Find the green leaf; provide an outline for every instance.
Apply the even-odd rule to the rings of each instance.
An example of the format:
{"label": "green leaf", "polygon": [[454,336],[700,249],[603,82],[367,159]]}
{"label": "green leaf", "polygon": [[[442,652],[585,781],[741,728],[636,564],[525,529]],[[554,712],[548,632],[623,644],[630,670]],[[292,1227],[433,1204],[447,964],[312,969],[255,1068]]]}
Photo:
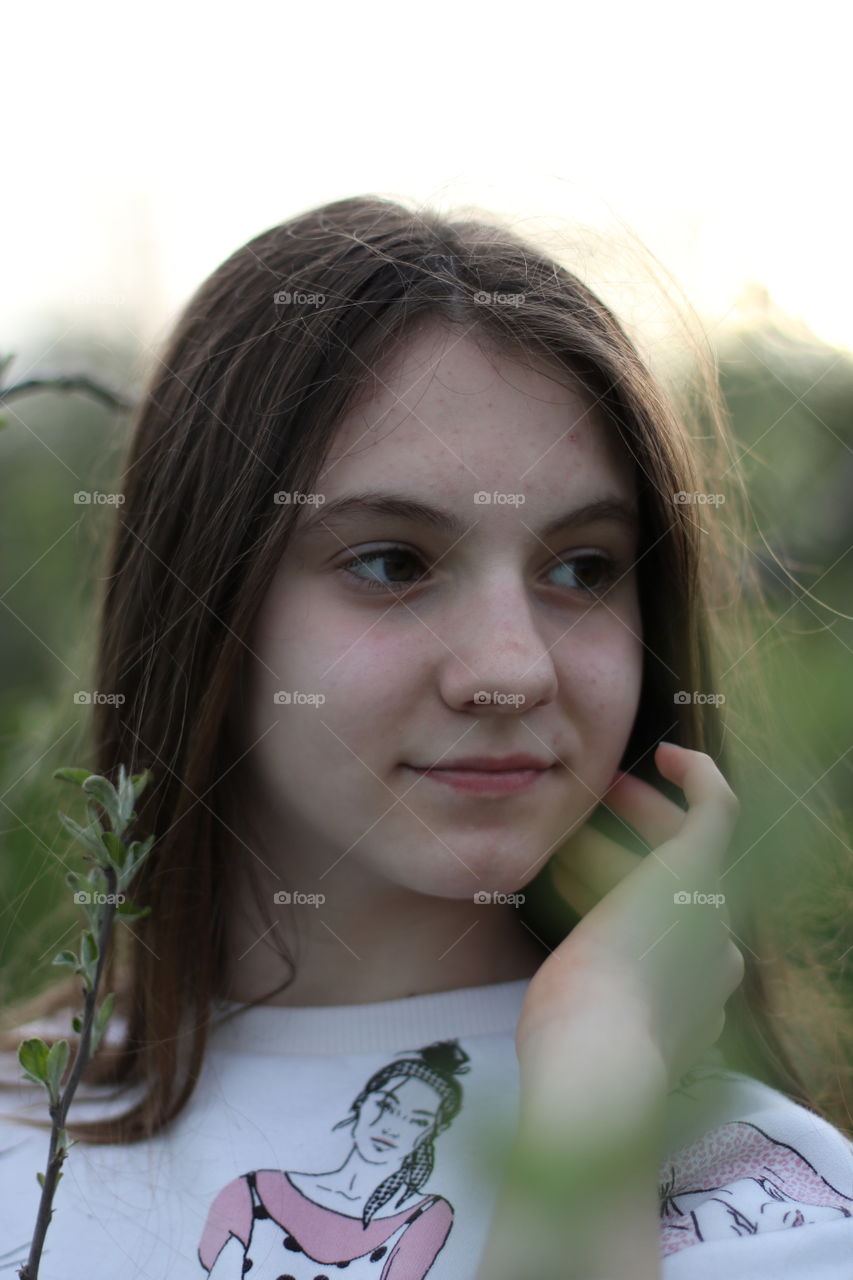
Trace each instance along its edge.
{"label": "green leaf", "polygon": [[31,1038],[22,1042],[18,1049],[18,1059],[21,1066],[28,1074],[32,1078],[39,1082],[46,1084],[48,1079],[47,1068],[48,1055],[49,1051],[46,1043],[41,1038]]}
{"label": "green leaf", "polygon": [[81,1013],[75,1013],[72,1018],[72,1028],[77,1034],[81,1034],[83,1029],[83,1019]]}
{"label": "green leaf", "polygon": [[91,930],[86,930],[81,934],[80,953],[80,967],[82,974],[85,988],[88,992],[94,988],[99,951],[97,941],[94,934]]}
{"label": "green leaf", "polygon": [[101,813],[95,801],[91,798],[87,803],[87,816],[89,825],[96,834],[99,840],[105,830],[101,819]]}
{"label": "green leaf", "polygon": [[[102,893],[106,893],[107,889],[107,877],[103,868],[96,864],[89,871],[87,877],[87,883],[92,894]],[[95,904],[96,907],[103,904]]]}
{"label": "green leaf", "polygon": [[83,827],[67,815],[59,811],[59,818],[69,831],[89,850],[99,858],[103,856],[103,847],[100,840],[100,833],[90,827]]}
{"label": "green leaf", "polygon": [[67,1040],[63,1039],[56,1042],[49,1050],[46,1066],[48,1087],[53,1100],[59,1100],[61,1078],[68,1063],[69,1047]]}
{"label": "green leaf", "polygon": [[81,951],[80,956],[82,964],[87,970],[96,966],[99,954],[98,944],[93,932],[90,929],[83,932],[81,939]]}
{"label": "green leaf", "polygon": [[45,1182],[45,1178],[43,1173],[37,1171],[36,1176],[39,1186],[44,1189]]}
{"label": "green leaf", "polygon": [[65,767],[59,769],[54,772],[53,777],[61,780],[65,780],[80,786],[92,775],[92,771],[87,769]]}
{"label": "green leaf", "polygon": [[115,993],[109,993],[96,1013],[93,1023],[91,1044],[93,1054],[100,1044],[115,1003]]}
{"label": "green leaf", "polygon": [[151,906],[138,907],[130,901],[126,899],[123,903],[119,904],[116,909],[116,916],[121,918],[126,924],[132,920],[147,917],[151,912]]}
{"label": "green leaf", "polygon": [[140,867],[149,853],[155,841],[156,837],[152,835],[143,842],[133,841],[129,847],[126,861],[119,876],[118,887],[122,891],[129,886]]}
{"label": "green leaf", "polygon": [[105,778],[99,775],[93,775],[84,782],[83,789],[86,794],[92,796],[104,809],[109,817],[112,828],[116,831],[123,830],[124,824],[121,817],[119,799],[118,795],[113,785]]}
{"label": "green leaf", "polygon": [[95,1014],[94,1025],[97,1030],[103,1031],[113,1011],[115,1002],[115,992],[110,992],[104,999],[101,1005]]}
{"label": "green leaf", "polygon": [[135,793],[132,779],[128,777],[124,764],[119,764],[119,784],[118,791],[120,812],[125,825],[131,821],[134,815]]}
{"label": "green leaf", "polygon": [[75,954],[70,951],[65,950],[57,954],[53,959],[51,963],[54,965],[67,965],[76,970],[79,966],[79,959]]}
{"label": "green leaf", "polygon": [[131,780],[134,788],[135,799],[138,799],[154,776],[151,771],[146,770],[140,774],[134,775]]}
{"label": "green leaf", "polygon": [[[102,843],[107,853],[110,863],[114,866],[117,871],[121,870],[127,856],[127,850],[125,846],[114,832],[108,831],[101,836]],[[123,822],[122,827],[127,824]]]}

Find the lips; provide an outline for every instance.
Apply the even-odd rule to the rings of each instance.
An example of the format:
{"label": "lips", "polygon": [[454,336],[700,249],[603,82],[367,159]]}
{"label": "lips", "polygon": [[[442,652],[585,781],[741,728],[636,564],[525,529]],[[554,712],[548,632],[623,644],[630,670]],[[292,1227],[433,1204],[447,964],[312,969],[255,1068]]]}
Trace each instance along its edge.
{"label": "lips", "polygon": [[428,772],[432,770],[470,772],[512,772],[532,770],[542,771],[553,766],[556,761],[550,761],[525,753],[517,753],[501,757],[491,756],[471,756],[448,761],[442,760],[432,765],[412,766],[422,772]]}

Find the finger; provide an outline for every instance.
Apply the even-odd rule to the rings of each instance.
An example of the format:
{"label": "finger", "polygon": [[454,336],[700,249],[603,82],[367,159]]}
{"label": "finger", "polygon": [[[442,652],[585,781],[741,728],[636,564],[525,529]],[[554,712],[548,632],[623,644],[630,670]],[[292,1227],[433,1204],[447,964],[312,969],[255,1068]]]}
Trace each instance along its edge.
{"label": "finger", "polygon": [[684,821],[685,811],[654,787],[632,774],[622,772],[602,799],[602,804],[622,820],[628,823],[651,848],[678,834]]}
{"label": "finger", "polygon": [[549,873],[552,883],[562,899],[570,905],[580,918],[586,916],[597,904],[600,899],[588,888],[578,880],[567,866],[552,861],[549,867]]}
{"label": "finger", "polygon": [[601,833],[587,823],[557,850],[553,856],[554,866],[564,869],[599,900],[620,882],[643,861],[642,856],[633,853]]}
{"label": "finger", "polygon": [[709,1017],[703,1027],[679,1053],[675,1055],[670,1074],[670,1081],[674,1089],[686,1074],[693,1069],[716,1044],[722,1035],[726,1025],[726,1014],[724,1008]]}
{"label": "finger", "polygon": [[712,879],[718,874],[738,818],[739,802],[709,755],[670,744],[661,744],[656,751],[656,764],[662,774],[682,789],[689,805],[679,833],[670,843],[670,850],[676,854],[678,865],[674,868],[679,874],[692,873]]}

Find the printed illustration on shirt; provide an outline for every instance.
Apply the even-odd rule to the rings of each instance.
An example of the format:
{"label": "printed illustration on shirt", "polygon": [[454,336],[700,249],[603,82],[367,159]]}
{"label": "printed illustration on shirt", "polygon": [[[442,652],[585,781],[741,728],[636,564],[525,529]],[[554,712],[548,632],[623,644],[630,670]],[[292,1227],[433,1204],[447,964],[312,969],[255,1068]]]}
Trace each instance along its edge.
{"label": "printed illustration on shirt", "polygon": [[198,1250],[199,1260],[211,1280],[240,1280],[250,1272],[252,1280],[324,1280],[345,1270],[347,1280],[389,1280],[393,1277],[418,1280],[427,1275],[450,1232],[454,1217],[452,1205],[438,1194],[421,1194],[434,1169],[434,1142],[460,1112],[464,1093],[456,1077],[468,1071],[469,1057],[454,1039],[406,1052],[375,1071],[349,1106],[349,1114],[332,1128],[351,1126],[352,1144],[341,1165],[325,1172],[256,1170],[236,1178],[219,1192],[210,1209]]}
{"label": "printed illustration on shirt", "polygon": [[733,1121],[704,1135],[701,1139],[681,1149],[669,1160],[659,1187],[662,1250],[665,1255],[699,1242],[775,1231],[853,1215],[853,1200],[831,1185],[795,1147],[775,1140],[758,1126],[745,1121]]}

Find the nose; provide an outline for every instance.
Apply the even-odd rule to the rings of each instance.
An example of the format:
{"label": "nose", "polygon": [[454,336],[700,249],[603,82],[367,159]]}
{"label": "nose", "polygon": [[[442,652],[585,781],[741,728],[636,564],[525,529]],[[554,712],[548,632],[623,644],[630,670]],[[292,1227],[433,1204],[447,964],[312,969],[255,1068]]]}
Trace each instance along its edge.
{"label": "nose", "polygon": [[443,699],[458,710],[479,710],[491,714],[517,715],[552,701],[557,692],[557,676],[554,662],[539,627],[524,584],[512,570],[505,570],[495,574],[454,611],[451,621],[434,627],[441,646],[440,683]]}

